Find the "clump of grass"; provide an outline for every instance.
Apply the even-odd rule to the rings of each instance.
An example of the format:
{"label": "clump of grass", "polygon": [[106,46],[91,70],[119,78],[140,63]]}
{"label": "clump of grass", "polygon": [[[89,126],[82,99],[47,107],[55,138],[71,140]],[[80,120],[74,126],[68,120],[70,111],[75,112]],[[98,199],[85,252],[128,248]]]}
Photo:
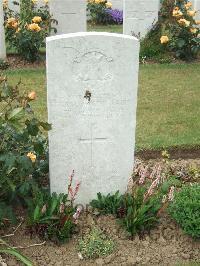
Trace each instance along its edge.
{"label": "clump of grass", "polygon": [[110,254],[114,251],[115,247],[115,245],[114,241],[109,238],[104,234],[102,232],[99,228],[95,227],[89,232],[91,233],[88,234],[79,241],[78,248],[79,251],[84,258],[92,259],[101,257],[106,256]]}

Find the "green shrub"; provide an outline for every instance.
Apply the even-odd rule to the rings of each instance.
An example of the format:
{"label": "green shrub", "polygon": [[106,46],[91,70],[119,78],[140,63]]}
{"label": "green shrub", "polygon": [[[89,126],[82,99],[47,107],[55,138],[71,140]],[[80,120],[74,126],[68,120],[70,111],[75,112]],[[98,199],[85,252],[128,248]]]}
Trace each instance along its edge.
{"label": "green shrub", "polygon": [[15,204],[20,201],[20,202],[24,203],[26,198],[31,196],[32,186],[42,186],[43,180],[48,172],[48,151],[47,138],[43,135],[44,130],[50,129],[50,125],[39,120],[35,116],[33,111],[32,111],[30,102],[36,98],[35,92],[25,93],[21,91],[20,82],[14,86],[9,85],[5,76],[0,75],[0,203],[4,203],[8,206]]}
{"label": "green shrub", "polygon": [[132,194],[127,194],[125,198],[125,207],[126,213],[123,219],[122,218],[122,223],[128,232],[132,237],[136,234],[139,233],[139,234],[144,232],[145,231],[150,229],[159,221],[158,212],[160,210],[162,205],[161,198],[160,194],[158,193],[146,197],[147,190],[142,187],[139,186],[134,188]]}
{"label": "green shrub", "polygon": [[170,204],[168,209],[170,214],[181,227],[186,234],[190,235],[195,238],[200,238],[200,213],[199,209],[200,205],[200,185],[198,184],[193,184],[191,185],[183,186],[183,188],[175,194],[175,196],[174,201]]}
{"label": "green shrub", "polygon": [[[198,25],[200,21],[195,20],[195,16],[196,12],[192,8],[192,3],[186,0],[179,0],[177,1],[173,1],[173,6],[172,3],[169,10],[168,8],[168,18],[161,21],[161,36],[160,40],[163,45],[171,51],[174,52],[176,57],[187,60],[190,60],[195,58],[200,50],[200,31]],[[165,2],[169,2],[169,0],[165,0],[163,4],[165,6]],[[165,14],[166,16],[166,9]]]}
{"label": "green shrub", "polygon": [[0,70],[4,70],[8,68],[9,67],[9,63],[6,61],[2,59],[0,59]]}
{"label": "green shrub", "polygon": [[[51,27],[51,23],[55,22],[57,21],[53,20],[50,14],[49,8],[47,2],[43,7],[38,7],[37,4],[30,0],[24,0],[20,2],[20,13],[17,13],[10,9],[5,4],[4,6],[5,27],[6,31],[6,40],[10,48],[14,48],[18,52],[20,56],[29,61],[36,61],[39,57],[39,51],[41,47],[45,47],[45,39],[49,34],[52,29],[56,30]],[[19,4],[16,0],[14,4]]]}
{"label": "green shrub", "polygon": [[74,231],[75,226],[79,217],[81,210],[80,208],[75,209],[73,206],[74,201],[79,189],[80,184],[78,183],[73,192],[72,185],[72,181],[74,174],[72,174],[70,178],[70,182],[68,186],[68,194],[60,194],[52,193],[52,195],[47,191],[37,189],[33,191],[33,198],[28,200],[28,227],[31,234],[37,234],[42,238],[51,240],[57,242],[65,242],[70,238]]}
{"label": "green shrub", "polygon": [[119,194],[119,191],[117,191],[114,195],[109,194],[105,196],[100,193],[97,194],[97,198],[96,200],[92,200],[90,204],[93,208],[97,209],[103,214],[112,214],[116,215],[122,206],[123,202],[123,196]]}
{"label": "green shrub", "polygon": [[97,228],[93,228],[90,233],[80,240],[78,245],[78,249],[82,256],[86,258],[92,259],[100,257],[109,255],[110,254],[114,251],[115,245],[113,241],[105,236],[101,231],[101,230]]}
{"label": "green shrub", "polygon": [[110,23],[111,19],[110,15],[105,11],[109,8],[111,8],[112,4],[106,0],[88,0],[87,9],[89,13],[90,17],[90,21],[95,24],[106,24]]}
{"label": "green shrub", "polygon": [[140,54],[140,58],[145,57],[148,59],[152,59],[155,57],[162,56],[165,52],[164,48],[163,47],[159,42],[159,37],[157,34],[157,28],[153,28],[147,35],[145,38],[141,40]]}

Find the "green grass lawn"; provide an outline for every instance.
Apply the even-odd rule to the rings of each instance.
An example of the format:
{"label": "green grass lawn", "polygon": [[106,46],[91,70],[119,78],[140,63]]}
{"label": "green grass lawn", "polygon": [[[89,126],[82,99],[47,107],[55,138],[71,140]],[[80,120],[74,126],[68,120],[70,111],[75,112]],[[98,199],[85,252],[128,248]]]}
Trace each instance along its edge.
{"label": "green grass lawn", "polygon": [[[138,99],[137,122],[136,142],[137,150],[144,149],[156,149],[165,147],[180,146],[191,146],[200,144],[200,76],[199,72],[200,68],[200,64],[162,65],[152,64],[154,65],[140,65]],[[18,81],[21,77],[23,85],[23,89],[36,91],[38,96],[34,106],[40,118],[47,119],[46,104],[46,98],[45,69],[25,70],[13,70],[8,72],[10,80],[13,84]]]}
{"label": "green grass lawn", "polygon": [[104,32],[119,33],[123,33],[123,26],[121,25],[92,25],[88,23],[88,25],[87,30],[89,31]]}

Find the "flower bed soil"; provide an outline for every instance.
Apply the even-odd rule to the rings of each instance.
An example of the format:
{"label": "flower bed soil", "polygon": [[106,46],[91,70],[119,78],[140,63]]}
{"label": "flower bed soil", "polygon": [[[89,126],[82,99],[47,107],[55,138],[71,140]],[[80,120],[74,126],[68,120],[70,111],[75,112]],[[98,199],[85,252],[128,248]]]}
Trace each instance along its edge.
{"label": "flower bed soil", "polygon": [[[191,238],[185,235],[179,227],[165,214],[161,219],[160,223],[152,230],[141,238],[137,236],[132,240],[129,239],[126,234],[117,223],[114,217],[110,216],[101,216],[97,217],[91,214],[83,214],[79,223],[79,232],[67,243],[61,246],[48,242],[40,246],[37,246],[20,249],[24,254],[31,258],[35,266],[54,266],[71,266],[82,265],[86,266],[99,265],[150,265],[185,265],[191,261],[196,265],[200,265],[200,241]],[[101,230],[115,241],[116,245],[116,251],[107,257],[93,260],[81,260],[78,255],[77,246],[78,239],[84,234],[88,233],[91,227],[98,226]],[[25,247],[43,242],[35,236],[32,240],[23,226],[16,232],[14,236],[9,238],[9,243],[13,246],[20,246]],[[13,266],[22,265],[13,258],[7,256],[6,260],[7,266]]]}
{"label": "flower bed soil", "polygon": [[[46,63],[45,58],[45,53],[41,53],[41,59],[37,61],[32,63],[33,62],[27,62],[27,61],[20,58],[17,54],[13,54],[7,55],[7,61],[9,65],[9,69],[14,69],[27,68],[31,69],[36,68],[45,67]],[[176,59],[170,64],[186,64],[187,62]],[[148,60],[144,63],[147,64],[158,64],[158,62],[153,60]],[[188,64],[193,63],[200,63],[200,56],[199,58],[191,62],[188,62]]]}
{"label": "flower bed soil", "polygon": [[45,55],[42,55],[43,59],[40,60],[35,62],[27,62],[27,61],[22,59],[17,55],[8,55],[7,57],[7,61],[9,65],[8,69],[19,69],[23,68],[23,69],[25,68],[32,69],[36,68],[45,67],[46,63],[44,59],[45,57]]}
{"label": "flower bed soil", "polygon": [[[160,221],[154,229],[142,236],[136,236],[132,241],[127,235],[125,231],[121,228],[116,219],[112,216],[100,216],[96,215],[92,212],[86,212],[81,215],[78,225],[77,232],[69,242],[59,246],[50,242],[42,243],[44,241],[35,236],[31,238],[29,233],[26,228],[25,223],[20,226],[13,236],[5,238],[12,247],[19,247],[19,251],[30,258],[34,262],[34,266],[74,266],[81,265],[85,266],[100,265],[145,265],[150,266],[156,265],[163,266],[200,265],[200,240],[195,240],[184,234],[180,228],[165,212],[161,213]],[[107,257],[90,260],[81,259],[78,255],[77,244],[82,235],[89,233],[90,229],[95,226],[98,227],[107,235],[114,240],[116,244],[116,248],[115,252]],[[175,168],[180,165],[184,166],[193,165],[200,167],[200,159],[194,160],[177,160],[171,161]],[[5,260],[6,264],[1,264],[1,256],[0,258],[0,265],[7,266],[15,266],[22,265],[12,257],[8,257],[2,256]],[[10,228],[8,232],[0,232],[0,235],[12,233],[15,228]],[[148,161],[149,164],[161,161],[159,159]],[[29,247],[31,245],[40,244],[43,243],[42,245]],[[185,179],[186,182],[190,182],[190,180]]]}

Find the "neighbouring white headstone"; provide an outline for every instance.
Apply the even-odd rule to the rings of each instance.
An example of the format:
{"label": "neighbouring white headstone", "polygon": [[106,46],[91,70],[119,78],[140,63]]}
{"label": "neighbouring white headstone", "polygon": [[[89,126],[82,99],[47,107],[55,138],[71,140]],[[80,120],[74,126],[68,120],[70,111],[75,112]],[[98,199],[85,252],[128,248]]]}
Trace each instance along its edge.
{"label": "neighbouring white headstone", "polygon": [[112,8],[115,9],[123,10],[123,0],[110,0],[110,1],[112,4]]}
{"label": "neighbouring white headstone", "polygon": [[128,181],[132,173],[134,157],[135,134],[139,55],[139,41],[134,37],[118,34],[89,32],[56,36],[47,38],[47,75],[48,97],[48,113],[49,121],[52,125],[52,129],[49,133],[50,173],[51,192],[67,192],[67,176],[75,169],[75,181],[81,181],[80,191],[76,203],[86,204],[96,197],[97,192],[105,194],[118,191],[125,193]]}
{"label": "neighbouring white headstone", "polygon": [[197,12],[198,10],[196,17],[195,18],[199,20],[200,20],[200,0],[194,0],[194,8]]}
{"label": "neighbouring white headstone", "polygon": [[4,25],[4,21],[3,6],[3,2],[4,1],[0,0],[0,59],[5,59],[6,57],[6,53],[5,38]]}
{"label": "neighbouring white headstone", "polygon": [[160,1],[158,0],[139,0],[141,1],[133,0],[124,0],[124,6],[123,11],[124,9],[123,29],[123,33],[128,35],[132,35],[133,32],[137,37],[140,32],[140,34],[141,38],[146,37],[145,36],[150,29],[151,29],[158,19],[158,14],[160,6]]}
{"label": "neighbouring white headstone", "polygon": [[86,22],[87,18],[86,17],[86,0],[53,0],[49,2],[50,7],[50,11],[53,16],[53,18],[57,20],[58,21],[58,25],[56,26],[57,30],[57,34],[73,33],[78,32],[83,32],[87,31],[87,27]]}

